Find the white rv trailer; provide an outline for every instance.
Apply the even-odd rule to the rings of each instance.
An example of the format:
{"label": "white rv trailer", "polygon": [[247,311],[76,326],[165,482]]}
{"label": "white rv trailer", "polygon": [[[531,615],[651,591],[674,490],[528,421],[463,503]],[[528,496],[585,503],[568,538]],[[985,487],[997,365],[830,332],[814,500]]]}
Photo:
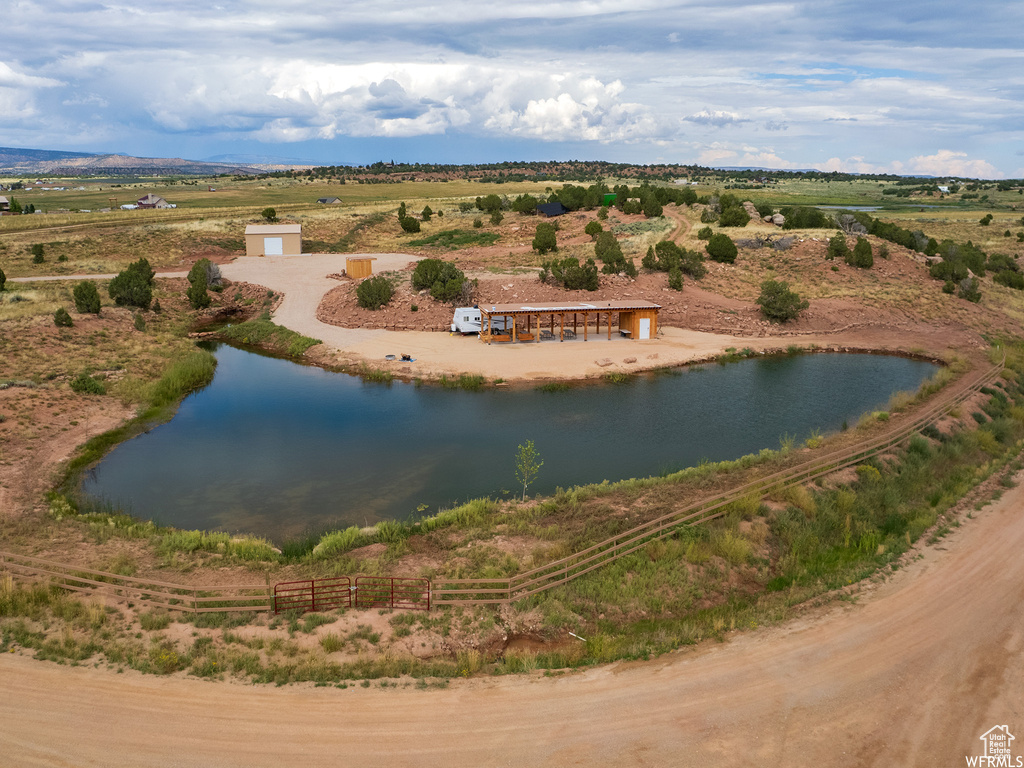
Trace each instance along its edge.
{"label": "white rv trailer", "polygon": [[[478,307],[461,307],[455,309],[451,329],[453,333],[469,334],[481,332],[482,328],[481,312]],[[514,318],[498,317],[493,317],[491,324],[493,330],[506,330],[511,328]]]}

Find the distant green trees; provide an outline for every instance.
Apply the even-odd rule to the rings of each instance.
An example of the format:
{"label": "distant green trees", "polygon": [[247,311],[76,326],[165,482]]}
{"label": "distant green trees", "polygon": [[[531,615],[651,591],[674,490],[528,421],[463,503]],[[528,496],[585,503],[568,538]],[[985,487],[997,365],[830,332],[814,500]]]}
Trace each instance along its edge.
{"label": "distant green trees", "polygon": [[267,207],[262,210],[260,214],[262,218],[268,222],[273,222],[277,220],[277,216],[276,211],[273,207]]}

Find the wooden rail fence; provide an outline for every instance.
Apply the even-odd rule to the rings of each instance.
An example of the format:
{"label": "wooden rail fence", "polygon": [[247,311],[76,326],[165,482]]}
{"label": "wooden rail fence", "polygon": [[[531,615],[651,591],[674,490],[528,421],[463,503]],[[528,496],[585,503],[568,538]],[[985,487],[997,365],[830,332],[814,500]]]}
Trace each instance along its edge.
{"label": "wooden rail fence", "polygon": [[999,377],[1003,367],[1002,362],[967,378],[915,416],[885,434],[815,458],[798,465],[757,479],[733,488],[726,492],[702,499],[568,556],[505,579],[437,579],[433,591],[434,605],[508,603],[559,586],[635,551],[654,541],[673,535],[680,527],[697,525],[724,515],[731,503],[753,494],[762,495],[774,488],[783,488],[808,481],[860,463],[897,445],[922,429]]}
{"label": "wooden rail fence", "polygon": [[860,463],[903,442],[999,377],[1004,365],[1000,363],[967,378],[908,421],[882,435],[815,458],[801,464],[739,485],[725,492],[701,499],[559,560],[504,579],[438,579],[433,585],[429,580],[358,576],[353,590],[348,578],[278,583],[272,590],[270,583],[226,586],[190,586],[127,576],[1,551],[0,570],[24,581],[48,582],[65,589],[103,596],[150,607],[192,613],[323,609],[388,605],[397,608],[430,609],[431,605],[465,605],[506,603],[552,589],[640,549],[651,542],[673,535],[680,527],[697,525],[724,515],[731,503],[750,495],[793,486]]}
{"label": "wooden rail fence", "polygon": [[180,585],[151,579],[135,578],[13,553],[0,551],[0,572],[5,571],[22,581],[47,582],[62,588],[153,608],[159,608],[196,614],[215,612],[267,611],[271,609],[270,589],[268,583],[209,587]]}

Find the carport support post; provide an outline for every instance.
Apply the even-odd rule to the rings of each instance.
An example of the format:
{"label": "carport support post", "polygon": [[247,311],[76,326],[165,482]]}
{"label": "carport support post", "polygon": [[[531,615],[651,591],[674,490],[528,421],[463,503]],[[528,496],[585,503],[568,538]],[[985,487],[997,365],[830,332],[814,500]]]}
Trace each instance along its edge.
{"label": "carport support post", "polygon": [[612,339],[611,338],[612,316],[612,312],[608,312],[608,340]]}
{"label": "carport support post", "polygon": [[564,337],[565,315],[564,313],[560,313],[560,341],[564,341]]}

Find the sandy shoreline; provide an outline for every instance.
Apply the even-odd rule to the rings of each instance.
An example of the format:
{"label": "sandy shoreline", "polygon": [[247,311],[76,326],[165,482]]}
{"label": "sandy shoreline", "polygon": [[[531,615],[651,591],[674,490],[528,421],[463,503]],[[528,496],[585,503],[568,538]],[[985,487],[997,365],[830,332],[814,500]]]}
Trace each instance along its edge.
{"label": "sandy shoreline", "polygon": [[[324,347],[314,347],[308,356],[319,365],[366,366],[390,371],[394,376],[435,378],[441,375],[477,374],[510,382],[585,379],[616,372],[636,372],[712,359],[731,347],[759,352],[783,351],[790,346],[870,350],[942,356],[947,344],[940,333],[931,338],[926,331],[912,335],[886,330],[861,329],[845,332],[744,336],[703,332],[663,326],[657,338],[642,342],[604,334],[596,338],[509,344],[484,344],[475,335],[466,337],[439,332],[344,328],[322,322],[315,315],[322,297],[339,283],[328,276],[344,269],[346,254],[317,254],[297,256],[241,258],[220,267],[225,278],[262,285],[283,295],[283,301],[272,317],[277,324],[323,341]],[[419,258],[402,254],[375,254],[374,273],[402,269]],[[402,354],[411,356],[415,362],[401,362]],[[387,361],[386,355],[396,355],[397,361]]]}

